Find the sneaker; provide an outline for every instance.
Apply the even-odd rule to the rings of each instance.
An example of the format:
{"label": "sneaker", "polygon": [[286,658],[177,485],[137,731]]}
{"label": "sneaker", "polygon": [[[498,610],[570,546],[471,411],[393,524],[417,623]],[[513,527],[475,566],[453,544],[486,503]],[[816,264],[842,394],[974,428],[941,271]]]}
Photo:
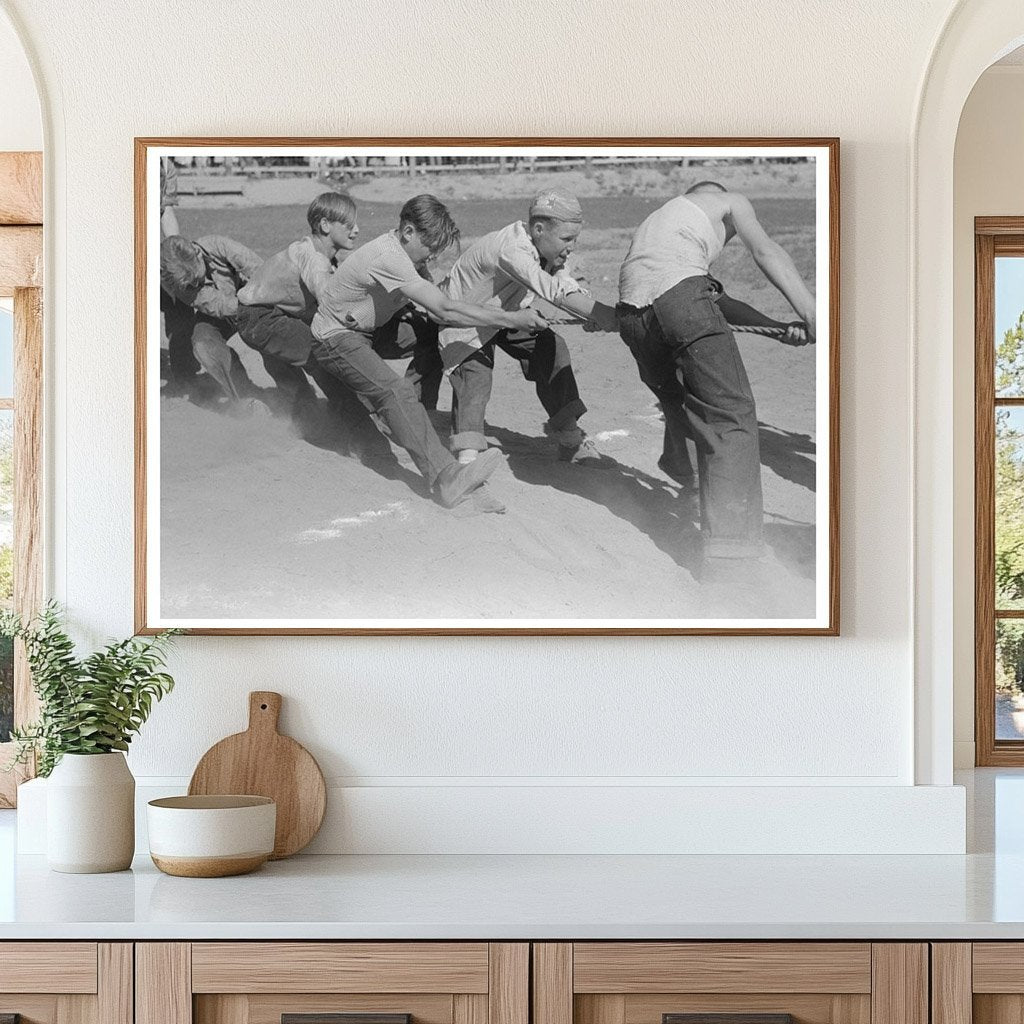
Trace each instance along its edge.
{"label": "sneaker", "polygon": [[593,439],[585,436],[582,441],[576,445],[558,444],[558,461],[585,468],[600,469],[612,469],[618,464],[615,460],[601,453]]}
{"label": "sneaker", "polygon": [[507,511],[506,505],[492,493],[488,485],[484,483],[473,491],[470,497],[475,510],[482,513],[503,514]]}
{"label": "sneaker", "polygon": [[548,420],[542,425],[545,435],[556,440],[559,445],[574,448],[583,442],[587,435],[583,429],[575,422],[566,427],[554,428]]}
{"label": "sneaker", "polygon": [[467,465],[461,465],[456,462],[450,463],[438,476],[434,485],[434,491],[440,504],[449,509],[454,507],[485,481],[497,468],[504,459],[500,449],[492,448],[479,454],[475,460]]}

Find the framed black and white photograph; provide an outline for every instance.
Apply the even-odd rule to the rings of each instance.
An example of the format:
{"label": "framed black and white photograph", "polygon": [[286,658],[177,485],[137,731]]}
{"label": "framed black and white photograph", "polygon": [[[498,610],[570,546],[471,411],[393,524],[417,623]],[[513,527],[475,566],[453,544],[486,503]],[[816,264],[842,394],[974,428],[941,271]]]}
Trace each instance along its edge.
{"label": "framed black and white photograph", "polygon": [[176,626],[201,633],[552,634],[837,634],[838,619],[838,139],[136,139],[136,628],[143,633]]}

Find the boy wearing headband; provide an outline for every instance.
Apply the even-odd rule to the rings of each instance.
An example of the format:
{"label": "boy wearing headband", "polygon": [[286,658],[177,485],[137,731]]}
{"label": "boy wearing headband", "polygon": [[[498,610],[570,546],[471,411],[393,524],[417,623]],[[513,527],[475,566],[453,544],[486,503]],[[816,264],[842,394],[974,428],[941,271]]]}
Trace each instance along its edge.
{"label": "boy wearing headband", "polygon": [[[532,201],[527,222],[517,221],[480,239],[458,258],[442,288],[450,298],[510,310],[527,309],[537,296],[603,330],[617,331],[614,309],[594,300],[565,270],[567,258],[574,249],[582,227],[582,209],[576,197],[561,187],[539,192]],[[560,460],[583,465],[612,465],[600,456],[577,422],[587,410],[580,397],[568,349],[563,339],[549,328],[527,337],[492,326],[443,328],[439,338],[442,359],[453,386],[451,446],[461,462],[468,463],[486,449],[485,414],[492,384],[495,348],[500,348],[519,362],[525,378],[535,384],[536,392],[548,416],[544,431],[558,442]]]}

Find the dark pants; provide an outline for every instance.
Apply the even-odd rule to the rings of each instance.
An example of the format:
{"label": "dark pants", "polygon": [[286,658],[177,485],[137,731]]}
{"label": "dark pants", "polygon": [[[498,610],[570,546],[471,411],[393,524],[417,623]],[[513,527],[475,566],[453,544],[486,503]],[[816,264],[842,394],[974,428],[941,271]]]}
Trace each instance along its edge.
{"label": "dark pants", "polygon": [[334,334],[322,340],[314,338],[312,348],[314,361],[325,371],[354,392],[369,410],[374,412],[386,427],[394,443],[408,451],[418,469],[432,487],[440,473],[454,462],[452,455],[439,439],[410,381],[397,375],[374,349],[372,336],[358,332],[346,331]]}
{"label": "dark pants", "polygon": [[763,512],[757,415],[753,396],[736,342],[714,299],[720,289],[710,277],[686,278],[643,309],[620,304],[618,310],[621,333],[637,362],[641,379],[661,401],[673,453],[685,452],[687,433],[694,438],[697,450],[702,532],[708,537],[708,555],[754,556],[762,551]]}
{"label": "dark pants", "polygon": [[443,367],[438,347],[438,325],[422,313],[411,309],[402,312],[374,330],[372,337],[373,348],[382,358],[394,360],[412,357],[404,375],[414,389],[422,405],[429,410],[436,409],[443,372]]}
{"label": "dark pants", "polygon": [[484,434],[486,407],[491,393],[495,348],[499,348],[518,361],[525,379],[534,383],[537,395],[549,418],[549,427],[555,431],[573,426],[587,410],[580,398],[568,348],[563,338],[549,329],[528,337],[509,337],[511,332],[502,329],[481,349],[465,360],[450,373],[453,390],[451,447],[455,450],[473,449],[481,451],[488,447]]}
{"label": "dark pants", "polygon": [[266,370],[273,380],[289,411],[294,411],[297,404],[315,397],[303,369],[310,359],[312,335],[308,324],[301,319],[290,315],[273,306],[247,305],[239,303],[236,319],[237,332],[246,344],[260,353]]}
{"label": "dark pants", "polygon": [[160,298],[160,308],[164,318],[164,330],[168,340],[168,355],[171,374],[181,382],[197,375],[201,367],[193,352],[192,337],[198,315],[191,307],[170,297],[161,289]]}
{"label": "dark pants", "polygon": [[217,318],[198,312],[191,307],[161,293],[161,309],[164,315],[164,329],[168,339],[168,352],[171,375],[179,382],[191,381],[202,369],[218,384],[229,399],[240,399],[239,386],[244,393],[246,380],[236,356],[227,344],[227,340],[237,332],[234,318]]}

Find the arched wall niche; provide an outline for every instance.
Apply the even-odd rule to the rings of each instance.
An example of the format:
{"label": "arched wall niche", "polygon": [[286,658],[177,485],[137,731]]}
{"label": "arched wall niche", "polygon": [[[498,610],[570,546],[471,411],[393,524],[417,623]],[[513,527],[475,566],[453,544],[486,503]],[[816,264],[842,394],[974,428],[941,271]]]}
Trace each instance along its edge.
{"label": "arched wall niche", "polygon": [[914,383],[914,528],[915,782],[926,785],[950,785],[953,771],[954,597],[957,587],[973,587],[973,579],[960,579],[954,572],[955,531],[953,454],[954,276],[954,152],[960,116],[976,81],[993,62],[1024,43],[1024,9],[1018,0],[961,0],[951,13],[939,35],[921,84],[911,137],[911,240],[913,293],[910,297]]}

